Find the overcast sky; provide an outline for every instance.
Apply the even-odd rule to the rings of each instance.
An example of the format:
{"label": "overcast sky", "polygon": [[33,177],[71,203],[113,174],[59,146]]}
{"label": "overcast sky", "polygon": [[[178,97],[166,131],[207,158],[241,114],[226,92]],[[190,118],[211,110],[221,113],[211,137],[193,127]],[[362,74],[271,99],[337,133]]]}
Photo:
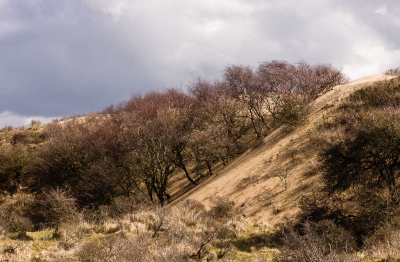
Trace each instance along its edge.
{"label": "overcast sky", "polygon": [[107,106],[129,99],[134,93],[173,87],[184,87],[195,77],[200,76],[210,79],[219,78],[226,65],[239,64],[257,67],[260,62],[270,60],[284,60],[295,63],[303,59],[309,63],[329,63],[340,69],[352,79],[382,72],[387,69],[400,66],[400,0],[278,0],[76,0],[0,0],[0,129],[6,125],[19,126],[28,124],[32,118],[47,122],[51,119],[102,110]]}

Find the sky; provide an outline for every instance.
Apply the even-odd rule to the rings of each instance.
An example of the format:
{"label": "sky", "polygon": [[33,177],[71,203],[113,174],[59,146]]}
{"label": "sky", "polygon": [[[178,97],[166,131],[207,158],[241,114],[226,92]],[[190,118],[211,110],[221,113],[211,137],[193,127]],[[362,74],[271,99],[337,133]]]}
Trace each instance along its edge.
{"label": "sky", "polygon": [[291,0],[73,0],[64,1],[43,0],[0,0],[0,128],[10,125],[16,127],[30,124],[31,118],[46,123],[53,119],[104,110],[107,106],[128,100],[134,94],[169,88],[184,88],[198,76],[211,80],[220,78],[225,67],[231,65],[244,65],[256,68],[262,61],[283,60],[293,63],[303,60],[309,64],[328,63],[341,70],[352,79],[379,73],[400,66],[400,2],[396,0],[309,0],[305,1]]}

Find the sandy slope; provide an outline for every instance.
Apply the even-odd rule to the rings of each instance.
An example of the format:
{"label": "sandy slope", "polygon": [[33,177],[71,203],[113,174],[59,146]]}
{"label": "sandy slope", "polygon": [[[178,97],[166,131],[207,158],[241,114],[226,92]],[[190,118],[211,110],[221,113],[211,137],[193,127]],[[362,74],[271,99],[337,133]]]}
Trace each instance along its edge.
{"label": "sandy slope", "polygon": [[[237,206],[243,207],[245,215],[260,223],[264,223],[271,226],[288,221],[294,218],[299,209],[298,204],[302,195],[310,193],[318,184],[319,177],[318,172],[313,172],[317,167],[315,149],[307,147],[308,134],[314,130],[317,125],[329,117],[329,111],[339,104],[341,100],[356,90],[375,82],[389,79],[394,77],[385,75],[374,75],[356,80],[344,85],[334,87],[331,91],[320,97],[313,103],[310,115],[307,123],[290,132],[279,129],[264,139],[263,143],[256,148],[248,151],[230,164],[216,175],[194,188],[178,199],[174,201],[174,204],[188,198],[199,200],[207,206],[212,198],[216,196],[224,196],[234,201]],[[285,190],[284,183],[276,174],[287,174],[287,189]]]}

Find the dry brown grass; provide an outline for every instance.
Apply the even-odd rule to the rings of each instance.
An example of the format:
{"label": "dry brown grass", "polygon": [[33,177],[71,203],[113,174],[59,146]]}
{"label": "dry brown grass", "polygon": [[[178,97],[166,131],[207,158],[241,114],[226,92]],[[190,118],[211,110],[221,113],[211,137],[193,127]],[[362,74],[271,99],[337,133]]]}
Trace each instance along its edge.
{"label": "dry brown grass", "polygon": [[[76,213],[75,218],[59,225],[56,235],[54,230],[26,233],[32,238],[29,240],[13,240],[11,235],[2,233],[0,243],[0,260],[15,261],[166,261],[197,261],[238,260],[238,251],[235,240],[241,237],[249,225],[249,221],[243,218],[241,210],[233,208],[233,203],[223,198],[215,198],[211,209],[207,211],[202,203],[192,200],[185,201],[174,207],[146,206],[118,218],[107,216],[101,221],[86,222],[80,213]],[[258,257],[263,255],[258,252],[249,252],[246,257]]]}

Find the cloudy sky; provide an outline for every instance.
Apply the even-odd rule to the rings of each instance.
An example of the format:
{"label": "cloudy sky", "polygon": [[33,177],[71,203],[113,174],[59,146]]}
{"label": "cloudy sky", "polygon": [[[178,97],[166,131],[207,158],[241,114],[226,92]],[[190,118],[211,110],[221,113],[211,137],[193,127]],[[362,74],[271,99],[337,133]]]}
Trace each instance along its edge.
{"label": "cloudy sky", "polygon": [[308,0],[304,1],[290,0],[71,0],[64,1],[45,0],[0,0],[0,129],[6,125],[19,126],[28,124],[32,118],[47,122],[54,118],[99,111],[110,105],[129,99],[132,94],[172,87],[184,87],[195,77],[200,76],[210,79],[219,78],[226,65],[237,64],[257,67],[260,62],[270,60],[284,60],[295,63],[302,59],[309,63],[329,63],[340,69],[352,79],[382,72],[387,69],[400,66],[400,2],[396,0]]}

